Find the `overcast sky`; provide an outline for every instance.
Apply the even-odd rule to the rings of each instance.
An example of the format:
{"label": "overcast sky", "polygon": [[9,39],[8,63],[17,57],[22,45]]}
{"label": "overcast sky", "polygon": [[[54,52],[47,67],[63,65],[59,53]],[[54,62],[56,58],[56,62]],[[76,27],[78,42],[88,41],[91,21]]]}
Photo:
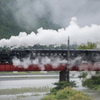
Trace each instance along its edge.
{"label": "overcast sky", "polygon": [[100,20],[99,22],[100,16],[100,0],[14,0],[12,5],[12,1],[11,3],[10,1],[10,5],[11,4],[9,7],[11,7],[11,11],[12,10],[17,22],[21,23],[20,22],[21,20],[26,21],[24,22],[31,25],[33,22],[35,26],[36,23],[38,18],[43,18],[47,17],[48,19],[49,20],[63,27],[66,27],[69,23],[71,18],[73,17],[77,17],[78,21],[77,21],[80,26],[82,26],[94,24],[100,24]]}

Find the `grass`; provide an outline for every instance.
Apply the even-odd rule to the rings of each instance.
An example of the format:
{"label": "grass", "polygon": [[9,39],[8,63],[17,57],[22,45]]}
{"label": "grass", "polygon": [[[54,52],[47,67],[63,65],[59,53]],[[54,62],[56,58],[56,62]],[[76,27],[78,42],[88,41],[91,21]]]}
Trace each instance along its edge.
{"label": "grass", "polygon": [[22,98],[24,98],[28,96],[26,95],[19,95],[18,94],[17,99]]}
{"label": "grass", "polygon": [[43,77],[39,76],[32,76],[28,77],[30,76],[26,77],[18,77],[14,76],[16,77],[0,77],[0,79],[20,79],[20,78],[24,79],[28,78],[37,79],[51,79],[49,78],[55,79],[56,77],[56,79],[60,77],[58,76],[41,76]]}
{"label": "grass", "polygon": [[[22,78],[25,79],[27,78],[38,79],[36,78],[41,79],[56,78],[59,78],[59,76],[45,76],[48,75],[54,75],[52,74],[57,75],[58,75],[57,72],[55,74],[53,71],[45,73],[46,72],[41,72],[38,71],[34,72],[19,72],[15,73],[11,72],[0,72],[0,76],[1,74],[0,79],[17,79]],[[15,76],[17,75],[38,75],[36,76],[20,76],[22,77]],[[9,77],[11,76],[8,77],[4,76],[6,77],[2,77],[2,75],[15,75],[12,77],[13,76]],[[43,76],[38,76],[40,75],[45,75]]]}
{"label": "grass", "polygon": [[74,90],[70,87],[66,87],[66,88],[60,90],[55,94],[57,95],[51,94],[47,95],[42,98],[41,100],[93,100],[89,97],[87,97],[89,96],[81,92]]}
{"label": "grass", "polygon": [[57,72],[53,71],[47,71],[49,72],[44,71],[46,72],[38,71],[18,71],[20,72],[16,71],[10,71],[12,72],[8,71],[10,72],[5,71],[7,72],[0,71],[0,75],[8,75],[12,74],[10,75],[15,74],[16,75],[17,74],[21,74],[19,75],[24,74],[30,74],[35,75],[33,74],[38,75],[36,74],[40,75],[51,74],[59,74],[58,70]]}
{"label": "grass", "polygon": [[30,88],[32,87],[28,88],[27,87],[25,88],[19,88],[5,89],[0,89],[0,95],[13,95],[17,94],[30,93],[35,93],[33,92],[38,93],[49,92],[51,88],[49,87],[34,87]]}
{"label": "grass", "polygon": [[2,72],[1,70],[0,74],[6,75],[13,74],[43,74],[39,71],[33,71],[35,72],[31,71],[22,71],[18,72],[16,71],[6,72]]}

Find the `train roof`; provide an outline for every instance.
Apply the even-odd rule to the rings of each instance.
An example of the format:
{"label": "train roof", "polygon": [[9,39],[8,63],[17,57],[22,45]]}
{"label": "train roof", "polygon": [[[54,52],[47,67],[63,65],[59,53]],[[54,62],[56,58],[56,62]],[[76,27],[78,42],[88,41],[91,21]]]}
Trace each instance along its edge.
{"label": "train roof", "polygon": [[[17,52],[22,51],[20,52],[25,51],[52,51],[50,52],[55,51],[64,51],[64,52],[69,50],[67,49],[15,49],[9,50],[3,49],[5,50],[1,50],[0,52],[4,52],[17,51],[15,52],[19,51]],[[80,49],[70,49],[70,51],[77,52],[100,52],[100,49],[88,49],[84,50]]]}

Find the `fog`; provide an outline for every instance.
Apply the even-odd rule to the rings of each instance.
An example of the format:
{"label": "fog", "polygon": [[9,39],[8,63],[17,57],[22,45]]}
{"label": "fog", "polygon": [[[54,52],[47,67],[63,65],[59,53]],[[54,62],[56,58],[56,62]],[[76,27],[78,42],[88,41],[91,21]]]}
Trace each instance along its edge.
{"label": "fog", "polygon": [[53,23],[60,25],[61,27],[65,27],[69,24],[70,20],[70,18],[75,17],[77,17],[79,25],[83,26],[86,25],[96,24],[100,24],[99,20],[100,16],[100,0],[59,0],[61,1],[57,0],[10,0],[9,4],[9,7],[13,13],[13,14],[15,17],[16,20],[20,25],[22,21],[23,22],[31,26],[31,25],[36,26],[38,22],[38,19],[45,18]]}
{"label": "fog", "polygon": [[54,58],[56,57],[37,57],[34,59],[30,59],[30,57],[24,58],[21,59],[21,60],[16,57],[12,60],[14,66],[22,67],[27,68],[31,65],[38,65],[38,66],[42,71],[45,70],[44,64],[45,65],[51,64],[53,68],[56,68],[61,64],[65,65],[67,62],[67,60],[62,59],[58,57]]}

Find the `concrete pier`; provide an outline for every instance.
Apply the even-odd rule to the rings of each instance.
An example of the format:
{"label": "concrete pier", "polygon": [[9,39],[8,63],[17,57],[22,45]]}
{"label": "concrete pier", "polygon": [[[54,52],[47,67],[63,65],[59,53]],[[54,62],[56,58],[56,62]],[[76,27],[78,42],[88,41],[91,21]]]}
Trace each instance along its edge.
{"label": "concrete pier", "polygon": [[59,76],[59,81],[68,81],[68,83],[70,79],[69,74],[69,70],[63,70],[65,71],[60,71]]}

